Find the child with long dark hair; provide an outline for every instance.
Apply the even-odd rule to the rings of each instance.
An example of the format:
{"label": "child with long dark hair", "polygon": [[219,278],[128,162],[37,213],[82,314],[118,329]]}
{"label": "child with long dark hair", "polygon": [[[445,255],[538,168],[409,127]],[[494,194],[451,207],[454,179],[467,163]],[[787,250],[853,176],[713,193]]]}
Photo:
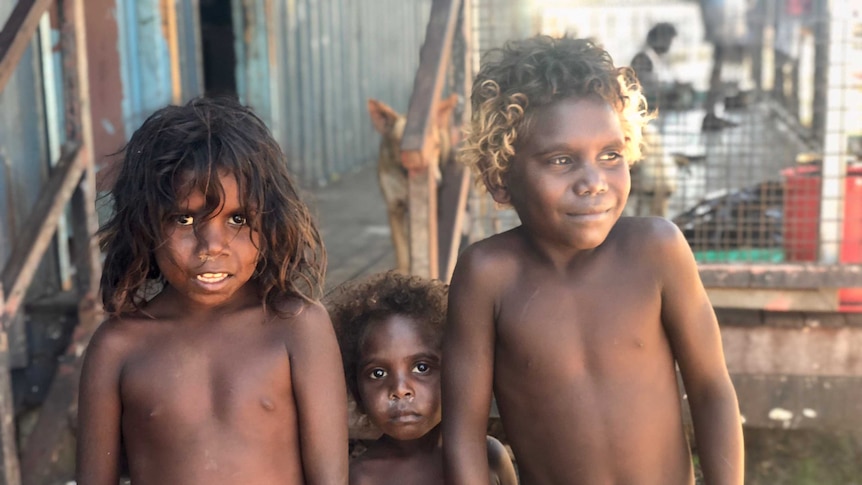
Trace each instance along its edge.
{"label": "child with long dark hair", "polygon": [[122,450],[127,456],[132,484],[188,484],[249,483],[260,484],[347,483],[346,395],[335,334],[325,309],[317,302],[325,268],[325,254],[316,225],[289,177],[284,154],[263,122],[251,110],[230,99],[201,99],[157,111],[135,132],[125,149],[118,179],[112,191],[113,215],[100,231],[105,258],[101,295],[110,319],[98,329],[87,350],[80,388],[77,484],[117,484]]}

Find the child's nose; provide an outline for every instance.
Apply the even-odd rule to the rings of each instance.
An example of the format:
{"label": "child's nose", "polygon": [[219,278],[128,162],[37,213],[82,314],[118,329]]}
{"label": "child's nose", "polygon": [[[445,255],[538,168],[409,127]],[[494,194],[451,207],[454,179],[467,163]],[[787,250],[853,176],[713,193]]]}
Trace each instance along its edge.
{"label": "child's nose", "polygon": [[204,223],[198,230],[198,236],[199,248],[201,255],[208,256],[212,256],[220,254],[227,248],[230,236],[225,228],[218,224],[214,223]]}
{"label": "child's nose", "polygon": [[409,399],[414,397],[414,391],[410,383],[409,379],[403,376],[395,376],[394,382],[390,391],[390,400],[394,400]]}
{"label": "child's nose", "polygon": [[578,195],[587,196],[593,196],[607,191],[608,187],[606,175],[602,169],[595,164],[589,163],[585,163],[578,172],[578,177],[575,183],[575,190]]}

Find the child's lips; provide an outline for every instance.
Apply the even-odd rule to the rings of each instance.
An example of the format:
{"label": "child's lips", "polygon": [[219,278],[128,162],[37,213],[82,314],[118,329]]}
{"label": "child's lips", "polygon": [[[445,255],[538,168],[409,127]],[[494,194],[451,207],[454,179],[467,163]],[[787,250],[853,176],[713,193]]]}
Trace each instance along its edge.
{"label": "child's lips", "polygon": [[228,278],[231,274],[224,272],[207,272],[205,273],[201,273],[196,275],[196,280],[202,283],[209,285],[217,284],[222,282]]}
{"label": "child's lips", "polygon": [[580,220],[588,221],[601,219],[610,213],[611,209],[591,208],[567,213],[567,216]]}
{"label": "child's lips", "polygon": [[397,423],[404,424],[413,424],[422,421],[423,417],[422,415],[415,412],[409,411],[405,411],[399,412],[390,415],[390,421]]}

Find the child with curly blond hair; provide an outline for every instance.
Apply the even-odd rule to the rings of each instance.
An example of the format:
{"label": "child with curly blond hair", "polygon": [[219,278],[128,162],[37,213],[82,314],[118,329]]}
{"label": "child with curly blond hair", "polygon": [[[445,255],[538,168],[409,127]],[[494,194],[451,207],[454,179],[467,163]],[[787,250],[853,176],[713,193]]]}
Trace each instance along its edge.
{"label": "child with curly blond hair", "polygon": [[[359,408],[382,433],[380,438],[367,443],[367,450],[350,462],[350,485],[420,484],[443,485],[443,475],[441,441],[440,376],[441,358],[440,351],[447,304],[447,286],[441,282],[389,271],[340,288],[328,305],[335,325],[341,349],[348,388]],[[491,474],[491,485],[517,485],[517,480],[511,458],[498,440],[483,434],[482,464]]]}
{"label": "child with curly blond hair", "polygon": [[514,207],[522,225],[472,245],[461,256],[452,279],[443,349],[443,445],[447,482],[455,485],[489,483],[482,453],[492,391],[516,459],[521,480],[524,484],[693,484],[693,465],[682,422],[682,408],[675,366],[680,370],[691,408],[700,460],[707,484],[741,484],[743,475],[742,432],[736,396],[725,365],[718,325],[688,244],[676,226],[664,219],[621,217],[630,189],[629,166],[640,158],[642,130],[650,117],[636,78],[630,69],[616,67],[607,52],[584,39],[538,37],[511,43],[485,57],[472,92],[473,115],[462,159],[472,168],[497,203]]}

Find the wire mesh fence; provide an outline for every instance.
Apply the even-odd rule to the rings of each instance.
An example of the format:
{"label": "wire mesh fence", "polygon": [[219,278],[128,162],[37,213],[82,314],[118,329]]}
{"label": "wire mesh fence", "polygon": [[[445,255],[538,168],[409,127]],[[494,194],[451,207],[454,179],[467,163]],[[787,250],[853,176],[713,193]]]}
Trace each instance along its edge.
{"label": "wire mesh fence", "polygon": [[[862,263],[862,32],[862,5],[852,1],[800,0],[726,0],[722,2],[670,1],[535,1],[518,5],[501,0],[476,0],[474,19],[479,52],[500,45],[505,39],[537,33],[588,37],[609,50],[617,65],[627,65],[646,48],[649,30],[663,21],[675,27],[669,51],[649,54],[667,68],[673,79],[642,80],[653,107],[658,108],[658,116],[646,136],[645,159],[633,168],[633,187],[627,210],[628,215],[658,215],[678,223],[700,262],[741,263],[815,262],[824,263]],[[722,4],[721,9],[704,8],[702,4]]]}

